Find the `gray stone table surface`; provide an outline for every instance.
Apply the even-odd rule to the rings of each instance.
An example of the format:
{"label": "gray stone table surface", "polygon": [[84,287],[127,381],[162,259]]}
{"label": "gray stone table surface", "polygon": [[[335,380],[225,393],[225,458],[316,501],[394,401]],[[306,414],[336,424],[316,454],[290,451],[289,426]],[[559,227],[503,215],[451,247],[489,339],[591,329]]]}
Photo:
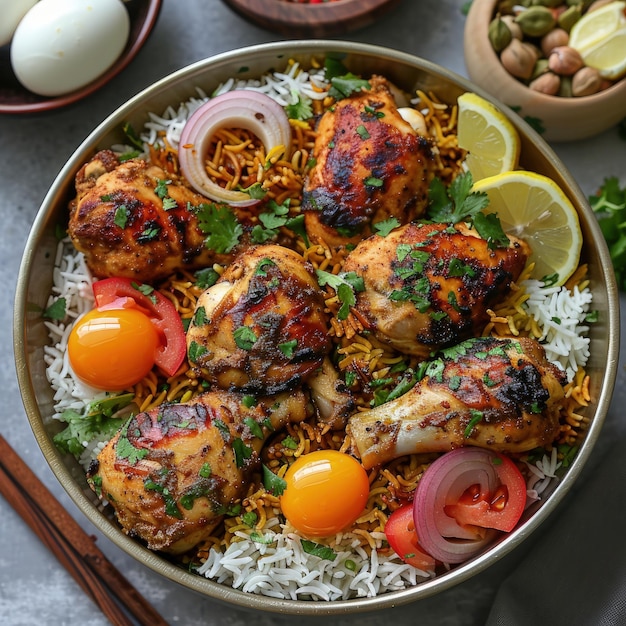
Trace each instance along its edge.
{"label": "gray stone table surface", "polygon": [[[22,116],[0,114],[0,266],[6,270],[7,288],[0,300],[0,370],[2,397],[0,412],[0,431],[85,529],[98,538],[98,545],[171,624],[241,626],[252,623],[258,626],[288,625],[295,618],[259,613],[255,615],[206,599],[163,578],[130,558],[98,533],[69,499],[42,457],[24,413],[16,377],[12,346],[13,299],[20,260],[30,228],[44,195],[68,156],[101,120],[141,89],[181,67],[214,54],[247,45],[278,40],[280,36],[247,23],[219,0],[165,0],[156,28],[137,58],[117,77],[97,93],[75,105],[51,113]],[[4,500],[0,497],[0,624],[11,626],[39,624],[97,626],[107,623],[104,617]],[[369,27],[341,38],[393,47],[421,56],[465,76],[462,48],[464,19],[461,0],[405,0],[399,7]],[[332,624],[370,626],[390,619],[399,626],[413,624],[466,625],[484,623],[502,578],[513,570],[535,537],[481,574],[437,596],[391,610],[385,616],[365,614],[332,618]],[[626,184],[626,144],[614,129],[587,141],[553,146],[586,193],[592,193],[607,175],[616,175]],[[626,437],[621,408],[624,404],[624,367],[620,359],[620,378],[607,422],[592,459],[600,463],[603,447],[611,440]],[[311,624],[320,620],[296,617],[299,623]]]}

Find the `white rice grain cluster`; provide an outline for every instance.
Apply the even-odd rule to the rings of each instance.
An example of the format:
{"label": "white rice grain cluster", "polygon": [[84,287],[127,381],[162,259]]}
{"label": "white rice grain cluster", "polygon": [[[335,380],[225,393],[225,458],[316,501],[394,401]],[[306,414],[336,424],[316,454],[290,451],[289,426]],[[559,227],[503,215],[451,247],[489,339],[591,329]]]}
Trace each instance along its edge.
{"label": "white rice grain cluster", "polygon": [[[347,533],[338,535],[332,561],[306,552],[299,536],[291,532],[282,532],[278,519],[269,520],[262,537],[255,541],[248,533],[236,532],[239,539],[231,544],[224,553],[212,548],[207,559],[197,571],[200,575],[242,591],[281,599],[330,601],[354,598],[373,597],[382,593],[407,588],[432,577],[434,573],[424,572],[402,562],[395,554],[383,555],[374,549],[369,555],[362,547],[356,534]],[[379,548],[385,538],[384,533],[371,533]]]}
{"label": "white rice grain cluster", "polygon": [[538,338],[545,348],[547,358],[565,371],[569,381],[573,380],[575,374],[579,367],[584,367],[589,357],[589,349],[590,339],[588,335],[589,327],[585,322],[592,299],[591,291],[587,288],[580,291],[577,286],[571,291],[565,287],[545,286],[542,281],[531,279],[522,282],[522,284],[530,298],[523,304],[542,330],[542,335]]}
{"label": "white rice grain cluster", "polygon": [[58,419],[64,411],[70,409],[82,413],[90,402],[107,394],[84,384],[74,376],[70,366],[67,348],[68,338],[74,321],[93,307],[92,279],[82,254],[76,252],[68,237],[67,238],[59,243],[54,265],[52,290],[47,305],[51,305],[60,298],[64,298],[66,305],[66,319],[61,321],[44,319],[51,342],[44,347],[44,359],[47,377],[54,391],[54,418]]}

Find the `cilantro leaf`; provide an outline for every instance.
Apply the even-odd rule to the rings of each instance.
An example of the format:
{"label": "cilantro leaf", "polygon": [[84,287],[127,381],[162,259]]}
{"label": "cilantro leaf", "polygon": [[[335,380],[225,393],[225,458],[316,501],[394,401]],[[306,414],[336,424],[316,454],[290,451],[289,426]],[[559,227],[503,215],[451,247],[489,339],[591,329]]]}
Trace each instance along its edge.
{"label": "cilantro leaf", "polygon": [[84,452],[86,444],[97,437],[108,439],[119,430],[127,416],[118,416],[117,413],[129,405],[133,398],[133,394],[123,394],[92,402],[84,415],[72,409],[65,410],[59,418],[68,425],[53,438],[55,445],[61,450],[78,458]]}
{"label": "cilantro leaf", "polygon": [[198,219],[198,225],[200,229],[206,236],[205,243],[206,247],[220,254],[231,252],[238,243],[243,233],[243,229],[236,216],[228,206],[220,206],[210,203],[203,203],[196,207],[189,206],[190,209],[196,212]]}
{"label": "cilantro leaf", "polygon": [[364,89],[370,89],[370,83],[367,81],[349,72],[341,76],[336,76],[331,78],[331,86],[329,90],[329,95],[338,100],[348,97],[354,93],[359,92]]}
{"label": "cilantro leaf", "polygon": [[304,539],[301,539],[301,544],[304,552],[318,557],[324,560],[334,561],[336,557],[336,554],[333,549],[328,546]]}
{"label": "cilantro leaf", "polygon": [[43,315],[44,318],[60,321],[64,319],[66,314],[66,305],[67,305],[65,297],[59,297],[48,307],[44,310]]}
{"label": "cilantro leaf", "polygon": [[353,272],[334,274],[318,269],[316,271],[318,282],[321,287],[328,285],[336,291],[338,298],[342,303],[337,317],[341,320],[347,319],[350,309],[356,302],[356,293],[365,290],[364,279]]}
{"label": "cilantro leaf", "polygon": [[292,97],[294,98],[294,102],[286,105],[285,110],[290,119],[303,120],[307,120],[313,117],[312,101],[308,96],[298,93],[296,89],[292,89]]}
{"label": "cilantro leaf", "polygon": [[262,465],[263,481],[263,485],[268,492],[276,496],[279,496],[283,494],[286,488],[286,481],[275,474],[264,464]]}
{"label": "cilantro leaf", "polygon": [[391,217],[380,222],[373,224],[373,228],[375,232],[379,235],[383,237],[387,236],[391,231],[400,226],[400,222],[394,217]]}
{"label": "cilantro leaf", "polygon": [[473,181],[471,173],[467,172],[459,175],[455,178],[447,189],[442,181],[438,178],[434,178],[429,187],[429,200],[428,215],[431,220],[437,222],[454,224],[473,217],[489,204],[487,193],[481,192],[471,192]]}

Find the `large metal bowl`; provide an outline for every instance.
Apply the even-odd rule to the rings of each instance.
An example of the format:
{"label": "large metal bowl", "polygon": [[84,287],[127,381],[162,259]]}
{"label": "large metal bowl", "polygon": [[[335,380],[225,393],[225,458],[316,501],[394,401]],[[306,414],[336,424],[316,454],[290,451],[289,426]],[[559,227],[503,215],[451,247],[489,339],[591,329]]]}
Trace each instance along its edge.
{"label": "large metal bowl", "polygon": [[202,594],[236,606],[280,613],[308,615],[341,614],[386,608],[422,599],[447,589],[482,571],[520,544],[548,518],[577,479],[597,439],[607,411],[616,376],[619,341],[618,293],[607,248],[594,216],[580,188],[545,141],[514,113],[503,106],[505,113],[517,127],[522,140],[521,166],[552,178],[564,191],[578,211],[584,236],[584,260],[588,263],[595,308],[600,312],[599,321],[591,327],[591,356],[588,363],[592,401],[586,410],[590,423],[577,456],[556,488],[541,503],[528,510],[518,527],[485,553],[433,579],[412,588],[372,598],[330,602],[283,601],[237,591],[188,572],[125,535],[111,517],[102,513],[78,463],[58,451],[51,441],[62,425],[52,419],[53,409],[52,393],[46,378],[42,351],[48,337],[40,312],[45,305],[51,287],[53,262],[57,240],[54,229],[67,223],[67,205],[73,191],[74,174],[97,149],[121,142],[123,122],[129,122],[136,128],[142,127],[149,111],[160,113],[170,104],[176,104],[195,94],[196,85],[209,93],[221,82],[234,75],[253,77],[273,68],[281,69],[290,57],[306,65],[312,56],[323,57],[326,52],[343,53],[348,68],[355,73],[382,73],[407,90],[435,91],[445,101],[453,102],[461,93],[472,90],[489,99],[487,94],[467,81],[436,65],[403,53],[368,45],[344,42],[317,41],[291,42],[287,41],[251,47],[218,55],[185,68],[156,83],[123,105],[98,126],[77,149],[63,168],[45,198],[36,218],[25,250],[18,280],[14,319],[14,344],[19,382],[27,415],[39,445],[57,478],[80,509],[101,532],[134,558],[166,577]]}

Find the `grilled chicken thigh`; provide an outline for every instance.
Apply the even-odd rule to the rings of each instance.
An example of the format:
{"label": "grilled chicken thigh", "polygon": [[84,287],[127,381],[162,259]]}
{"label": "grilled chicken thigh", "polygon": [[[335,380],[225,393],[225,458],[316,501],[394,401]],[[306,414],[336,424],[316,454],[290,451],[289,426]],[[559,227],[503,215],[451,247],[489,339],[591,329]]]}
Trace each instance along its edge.
{"label": "grilled chicken thigh", "polygon": [[204,292],[198,299],[195,313],[187,333],[188,356],[199,375],[225,389],[233,388],[251,393],[275,393],[297,387],[320,366],[331,347],[328,331],[328,321],[324,309],[324,299],[315,279],[312,267],[296,252],[278,245],[265,245],[250,249],[229,265],[216,284]]}
{"label": "grilled chicken thigh", "polygon": [[490,249],[487,241],[462,223],[453,227],[446,224],[412,223],[396,229],[385,237],[374,235],[359,244],[348,256],[343,267],[344,272],[354,272],[364,279],[365,290],[357,294],[356,308],[378,338],[404,353],[425,357],[438,347],[453,344],[466,337],[479,334],[488,319],[487,309],[506,293],[512,280],[516,279],[524,268],[529,252],[528,246],[523,241],[510,237],[509,247]]}
{"label": "grilled chicken thigh", "polygon": [[563,385],[567,382],[564,373],[545,358],[545,351],[539,343],[530,338],[510,339],[486,337],[469,339],[455,347],[443,351],[440,356],[429,363],[425,376],[403,396],[373,409],[354,414],[350,419],[347,429],[366,469],[406,454],[444,452],[463,446],[476,446],[510,453],[523,452],[552,442],[559,432],[559,408],[564,395]]}
{"label": "grilled chicken thigh", "polygon": [[135,416],[113,437],[99,455],[97,462],[90,470],[88,479],[92,487],[114,507],[120,525],[128,535],[142,539],[152,549],[178,554],[188,551],[210,534],[224,516],[245,494],[251,474],[259,470],[259,453],[267,435],[287,424],[305,419],[309,408],[303,393],[295,392],[259,400],[253,408],[242,404],[242,396],[224,391],[213,391],[197,397],[188,403],[164,405]]}
{"label": "grilled chicken thigh", "polygon": [[141,159],[132,159],[121,163],[113,152],[106,150],[98,153],[80,169],[76,177],[77,196],[70,206],[69,234],[77,250],[84,253],[89,268],[96,277],[122,276],[150,283],[164,278],[181,268],[193,269],[208,266],[215,262],[222,262],[228,258],[206,249],[205,236],[199,228],[197,216],[189,207],[196,207],[206,202],[205,198],[195,193],[170,173]]}
{"label": "grilled chicken thigh", "polygon": [[431,174],[432,153],[429,140],[418,134],[399,112],[386,79],[374,76],[370,81],[371,89],[338,101],[319,121],[313,153],[315,163],[305,182],[302,207],[305,212],[305,225],[309,238],[315,242],[322,240],[331,246],[357,242],[372,232],[371,225],[391,217],[405,223],[421,215],[425,209]]}

